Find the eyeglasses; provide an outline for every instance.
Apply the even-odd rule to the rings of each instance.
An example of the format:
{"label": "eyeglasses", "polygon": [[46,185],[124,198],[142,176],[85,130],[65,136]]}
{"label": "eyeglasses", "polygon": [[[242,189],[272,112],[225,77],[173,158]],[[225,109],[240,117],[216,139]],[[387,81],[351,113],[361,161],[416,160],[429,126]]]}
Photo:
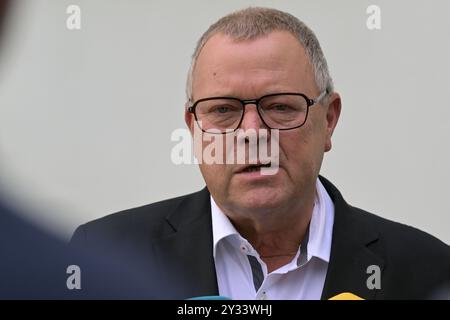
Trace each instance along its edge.
{"label": "eyeglasses", "polygon": [[245,106],[249,104],[255,104],[259,115],[264,125],[270,129],[289,130],[303,126],[307,119],[309,108],[319,102],[328,94],[328,90],[324,90],[316,99],[311,99],[302,93],[276,93],[263,96],[257,99],[243,100],[232,97],[213,97],[200,99],[193,103],[187,110],[194,115],[199,128],[205,133],[222,134],[233,132],[237,130],[241,124],[245,113]]}

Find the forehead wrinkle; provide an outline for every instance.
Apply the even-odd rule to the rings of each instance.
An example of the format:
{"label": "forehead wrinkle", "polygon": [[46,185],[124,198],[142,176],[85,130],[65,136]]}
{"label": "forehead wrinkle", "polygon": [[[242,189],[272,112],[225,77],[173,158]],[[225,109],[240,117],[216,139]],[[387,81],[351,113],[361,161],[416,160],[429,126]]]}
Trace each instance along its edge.
{"label": "forehead wrinkle", "polygon": [[225,71],[221,71],[218,69],[214,69],[206,74],[198,77],[199,82],[203,82],[201,88],[193,91],[197,92],[195,99],[216,96],[230,96],[242,99],[252,99],[260,97],[267,94],[282,92],[304,92],[306,88],[304,80],[293,83],[290,81],[288,72],[284,69],[274,70],[267,70],[259,68],[242,71],[240,70],[230,74]]}
{"label": "forehead wrinkle", "polygon": [[215,94],[236,96],[245,99],[250,99],[262,94],[266,94],[267,89],[275,85],[279,85],[282,81],[274,81],[274,79],[280,79],[276,72],[264,72],[264,75],[260,74],[256,69],[252,72],[245,73],[230,75],[232,74],[225,74],[221,76],[218,74],[215,79],[211,79],[211,89],[205,88],[205,91],[211,91]]}

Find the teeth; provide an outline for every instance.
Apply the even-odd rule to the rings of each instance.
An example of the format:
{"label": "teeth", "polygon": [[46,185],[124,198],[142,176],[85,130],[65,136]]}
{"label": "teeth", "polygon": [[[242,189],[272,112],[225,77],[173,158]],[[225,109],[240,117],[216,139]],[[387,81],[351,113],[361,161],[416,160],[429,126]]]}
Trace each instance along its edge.
{"label": "teeth", "polygon": [[247,167],[245,170],[244,168],[244,172],[253,172],[260,171],[261,167],[270,167],[270,162],[269,164],[257,165],[253,165],[255,166]]}

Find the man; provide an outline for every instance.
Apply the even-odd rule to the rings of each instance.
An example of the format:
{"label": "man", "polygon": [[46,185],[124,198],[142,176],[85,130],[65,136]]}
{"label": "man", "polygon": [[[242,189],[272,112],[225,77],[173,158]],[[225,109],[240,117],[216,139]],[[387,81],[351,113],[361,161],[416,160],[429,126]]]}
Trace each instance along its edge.
{"label": "man", "polygon": [[[179,291],[168,298],[183,298],[210,295],[220,295],[235,299],[327,299],[345,292],[364,299],[426,298],[434,294],[441,284],[450,279],[450,251],[448,246],[431,236],[415,229],[389,221],[348,205],[334,186],[319,174],[324,153],[332,149],[331,139],[341,112],[341,98],[335,91],[319,42],[311,30],[292,15],[272,9],[248,8],[226,16],[211,26],[201,38],[194,53],[187,85],[188,101],[185,112],[186,123],[192,133],[199,128],[206,137],[199,148],[203,153],[213,141],[232,135],[236,142],[238,131],[270,132],[257,140],[256,146],[273,138],[278,142],[277,169],[273,174],[262,174],[268,165],[259,158],[252,163],[248,156],[255,143],[248,138],[240,141],[247,153],[244,163],[201,162],[200,169],[207,187],[200,192],[126,211],[91,222],[78,228],[72,242],[82,246],[93,246],[98,241],[123,247],[156,262],[160,268],[158,278],[177,282]],[[224,147],[225,155],[236,153],[240,145],[236,143],[232,148]],[[180,274],[163,271],[174,266],[182,268]]]}

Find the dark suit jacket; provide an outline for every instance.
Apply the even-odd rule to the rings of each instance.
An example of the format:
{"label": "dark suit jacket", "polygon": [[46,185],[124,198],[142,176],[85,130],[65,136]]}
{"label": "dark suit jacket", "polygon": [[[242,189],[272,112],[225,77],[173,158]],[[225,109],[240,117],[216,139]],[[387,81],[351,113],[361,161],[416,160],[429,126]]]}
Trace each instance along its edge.
{"label": "dark suit jacket", "polygon": [[[13,209],[3,203],[0,198],[0,300],[5,299],[112,299],[153,298],[154,286],[159,282],[152,282],[153,287],[142,283],[143,274],[149,271],[148,264],[141,270],[140,260],[113,249],[109,251],[103,248],[100,252],[93,248],[78,250],[74,248],[70,251],[65,241],[26,220],[24,214]],[[81,267],[81,290],[69,290],[67,286],[67,279],[71,276],[67,272],[67,267],[74,264]],[[122,265],[118,262],[127,259],[127,265]],[[126,290],[124,290],[124,283],[126,283]]]}
{"label": "dark suit jacket", "polygon": [[[419,299],[432,297],[443,284],[450,282],[450,250],[449,246],[430,235],[411,227],[387,220],[347,204],[336,187],[324,178],[319,177],[334,203],[335,211],[331,253],[322,299],[327,299],[343,292],[350,292],[366,299]],[[213,256],[213,241],[209,191],[206,188],[196,193],[120,212],[88,223],[79,227],[73,236],[72,243],[80,246],[114,248],[132,253],[153,266],[157,266],[158,271],[142,280],[150,285],[157,279],[160,283],[164,283],[156,294],[157,298],[185,298],[209,295],[219,295]],[[372,273],[367,274],[367,268],[371,265],[379,266],[381,270],[381,289],[368,289],[367,280]]]}

